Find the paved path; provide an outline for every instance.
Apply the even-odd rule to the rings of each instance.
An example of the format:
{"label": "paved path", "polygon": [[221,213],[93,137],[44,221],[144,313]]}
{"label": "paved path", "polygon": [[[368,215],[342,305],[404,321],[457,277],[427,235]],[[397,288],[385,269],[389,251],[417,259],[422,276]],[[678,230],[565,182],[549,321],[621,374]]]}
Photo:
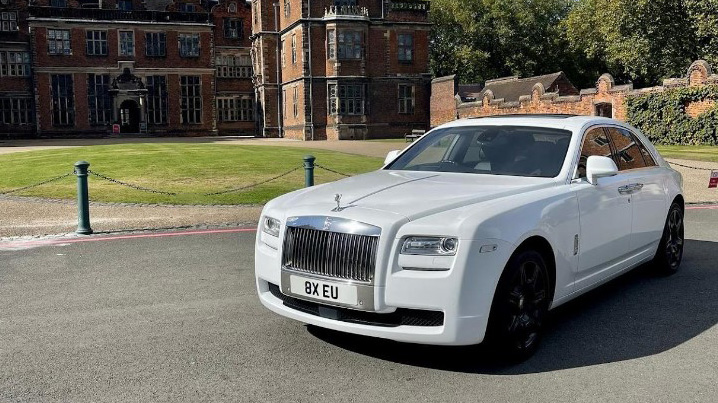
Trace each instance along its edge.
{"label": "paved path", "polygon": [[92,237],[17,250],[0,251],[0,401],[85,402],[169,401],[254,402],[666,402],[714,402],[718,392],[718,270],[718,210],[698,209],[688,210],[686,254],[681,272],[671,277],[655,277],[646,270],[637,270],[554,312],[542,347],[532,359],[514,367],[490,364],[479,351],[418,346],[317,330],[271,313],[259,304],[254,290],[253,261],[254,232],[240,229],[190,235],[153,233],[111,239]]}

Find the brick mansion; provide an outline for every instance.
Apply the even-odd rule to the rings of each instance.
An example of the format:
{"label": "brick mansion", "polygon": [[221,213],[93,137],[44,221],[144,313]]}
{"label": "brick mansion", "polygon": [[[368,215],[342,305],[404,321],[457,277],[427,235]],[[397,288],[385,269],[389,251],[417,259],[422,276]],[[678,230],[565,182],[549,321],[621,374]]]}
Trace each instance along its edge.
{"label": "brick mansion", "polygon": [[430,77],[428,65],[428,2],[417,0],[252,0],[0,0],[0,138],[93,136],[141,134],[156,135],[247,135],[315,140],[326,139],[357,139],[400,136],[415,128],[428,128]]}

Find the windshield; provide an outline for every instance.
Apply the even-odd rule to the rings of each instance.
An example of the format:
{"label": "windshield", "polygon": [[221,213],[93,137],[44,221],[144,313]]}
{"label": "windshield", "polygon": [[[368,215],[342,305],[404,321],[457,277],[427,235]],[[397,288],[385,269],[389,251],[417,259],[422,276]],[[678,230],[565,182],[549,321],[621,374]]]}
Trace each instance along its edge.
{"label": "windshield", "polygon": [[465,126],[434,130],[426,135],[416,144],[389,165],[385,169],[420,171],[451,172],[538,177],[554,177],[558,175],[563,164],[571,136],[571,131],[557,129],[523,126]]}

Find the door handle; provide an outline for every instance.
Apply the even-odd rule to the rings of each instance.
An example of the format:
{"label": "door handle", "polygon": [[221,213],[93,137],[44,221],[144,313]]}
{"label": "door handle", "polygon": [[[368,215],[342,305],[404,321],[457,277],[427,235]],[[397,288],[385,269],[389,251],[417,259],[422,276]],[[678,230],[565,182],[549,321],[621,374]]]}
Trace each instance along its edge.
{"label": "door handle", "polygon": [[621,194],[630,194],[632,190],[631,187],[631,185],[625,185],[618,187],[618,192]]}

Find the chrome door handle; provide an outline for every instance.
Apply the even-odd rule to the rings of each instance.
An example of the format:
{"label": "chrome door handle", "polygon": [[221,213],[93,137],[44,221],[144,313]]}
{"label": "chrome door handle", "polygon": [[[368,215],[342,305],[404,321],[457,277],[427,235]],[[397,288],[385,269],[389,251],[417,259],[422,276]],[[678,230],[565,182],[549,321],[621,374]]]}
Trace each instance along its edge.
{"label": "chrome door handle", "polygon": [[630,185],[624,185],[619,187],[618,188],[618,192],[621,194],[630,194],[632,190]]}

